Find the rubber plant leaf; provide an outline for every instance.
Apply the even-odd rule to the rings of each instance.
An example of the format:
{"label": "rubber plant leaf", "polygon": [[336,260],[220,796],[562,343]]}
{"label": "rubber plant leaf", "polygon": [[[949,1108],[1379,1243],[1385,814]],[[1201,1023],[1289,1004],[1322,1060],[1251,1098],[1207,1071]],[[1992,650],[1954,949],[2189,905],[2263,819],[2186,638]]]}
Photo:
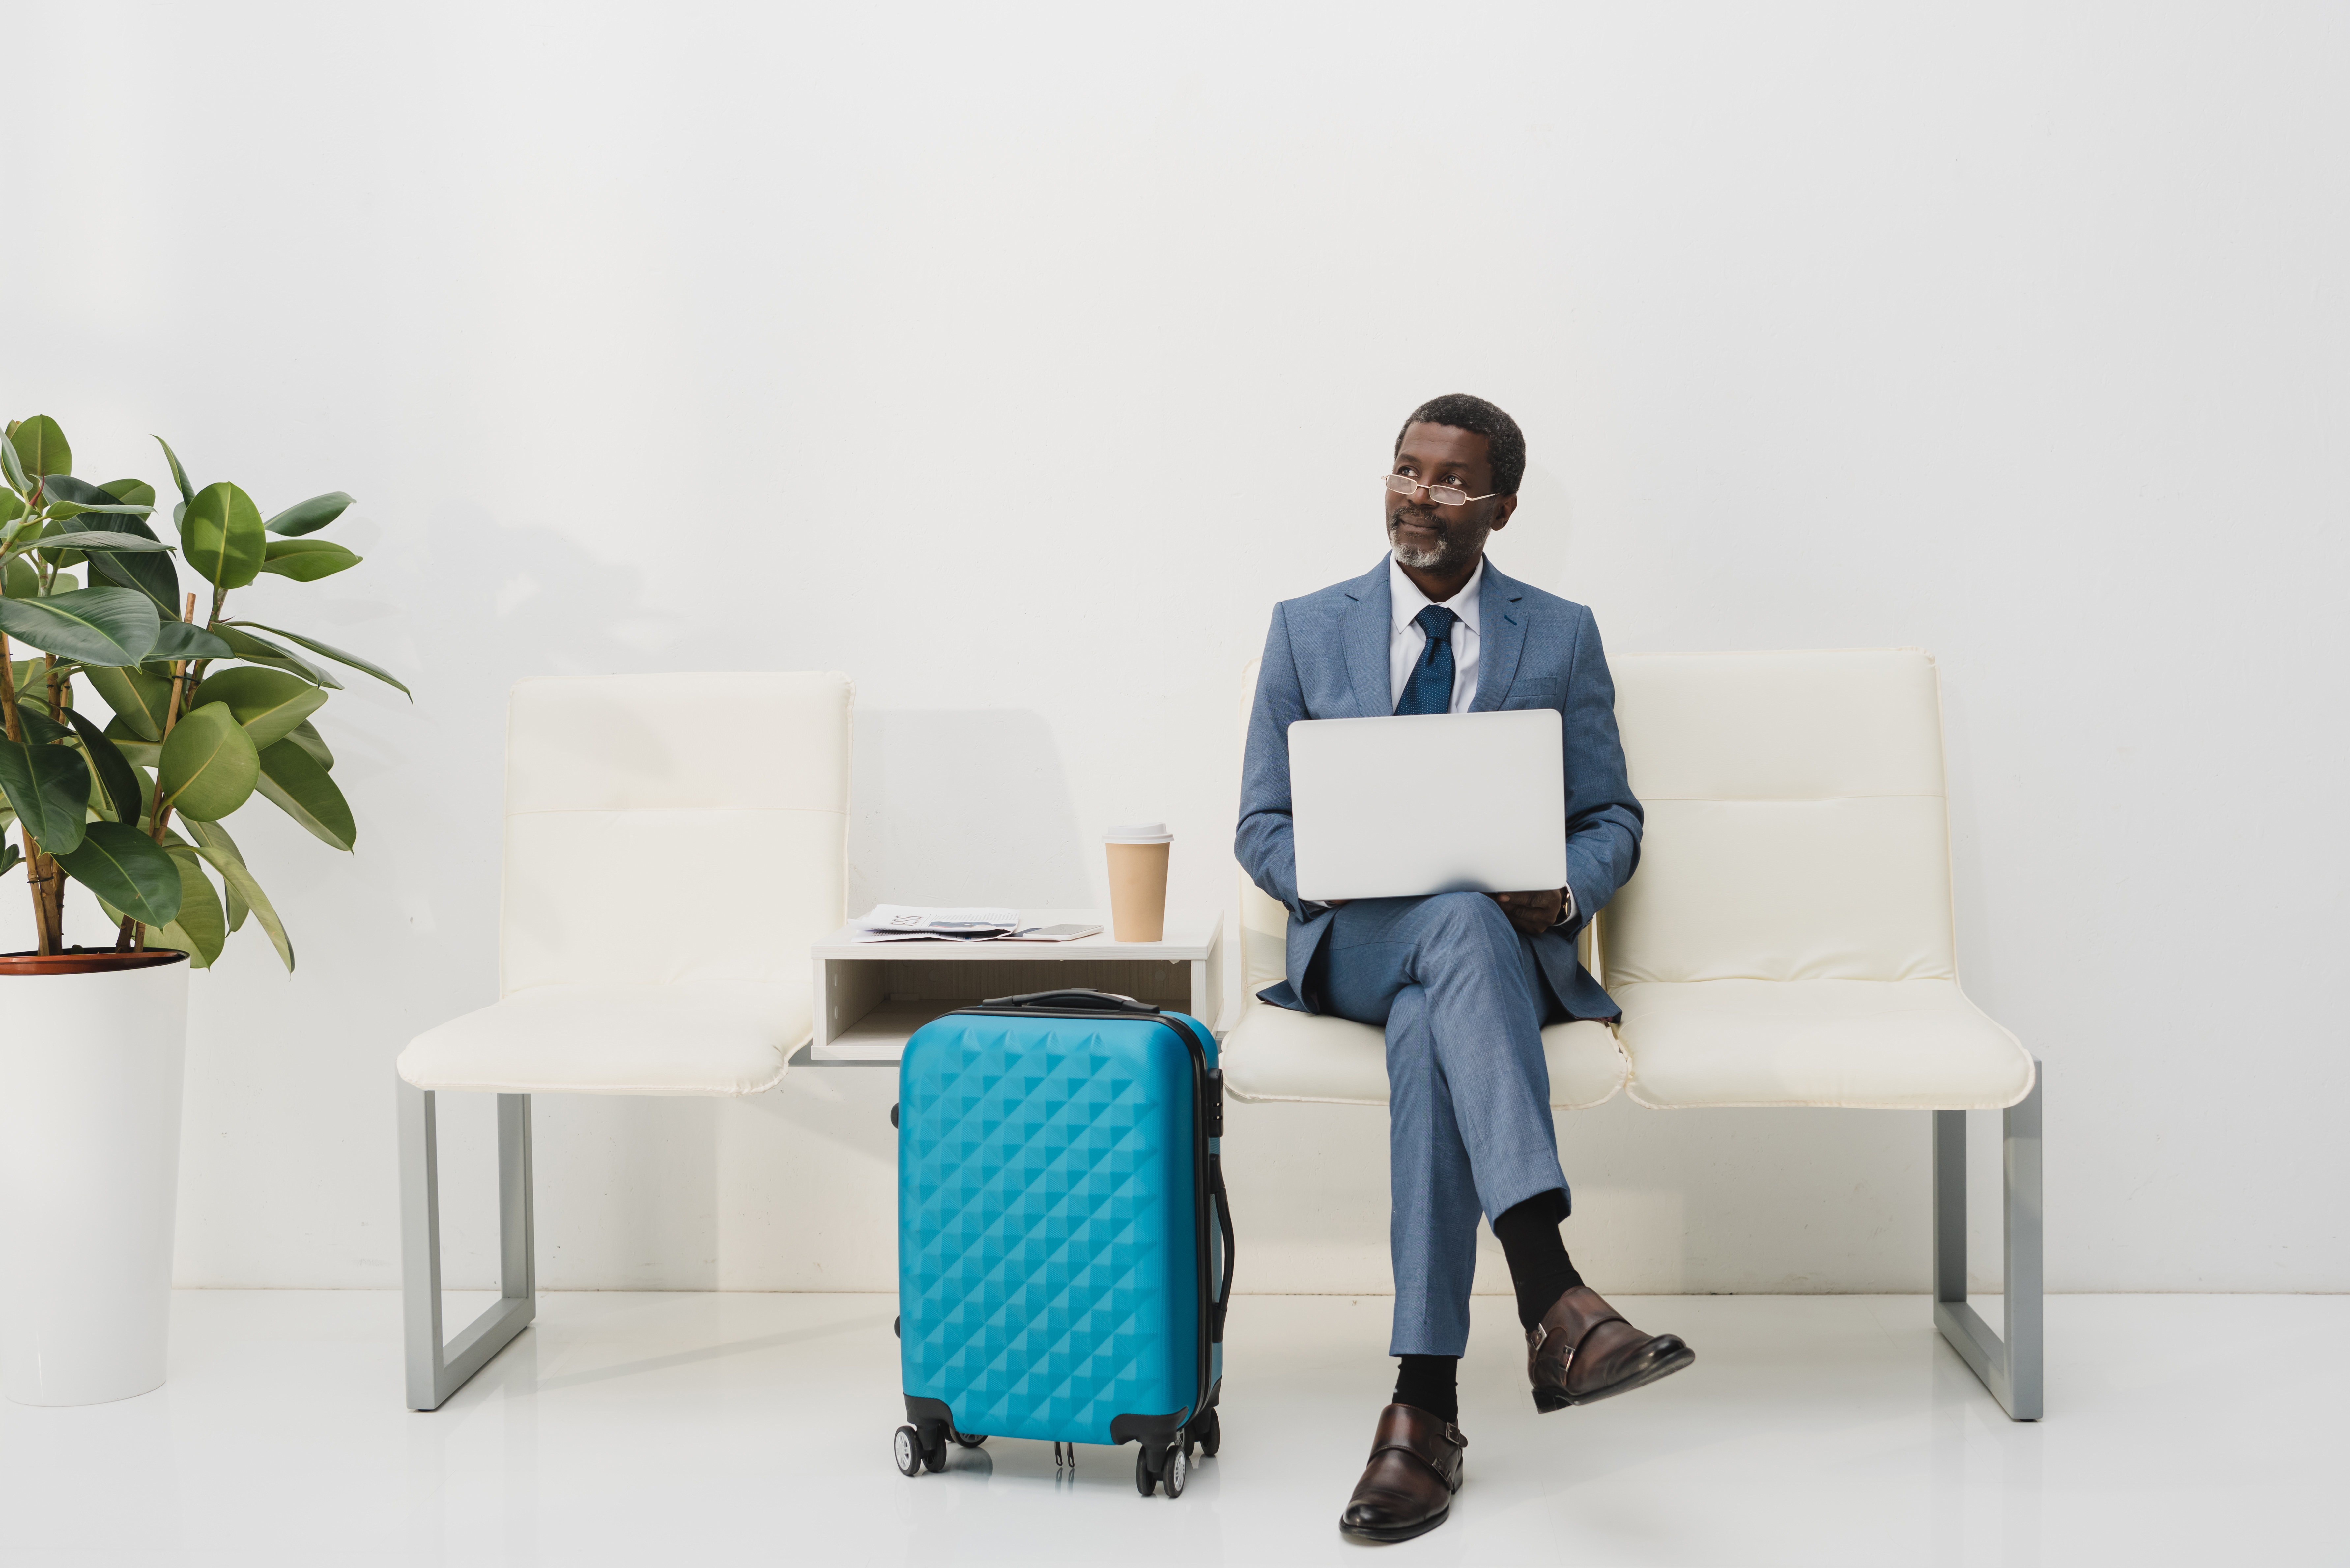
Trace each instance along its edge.
{"label": "rubber plant leaf", "polygon": [[[52,519],[66,520],[94,513],[109,517],[128,516],[142,517],[152,510],[150,504],[125,501],[102,487],[66,474],[54,474],[44,480],[44,498]],[[107,526],[102,523],[91,526]]]}
{"label": "rubber plant leaf", "polygon": [[41,477],[54,474],[69,475],[71,471],[71,451],[58,424],[47,415],[35,415],[19,422],[8,434],[7,441],[14,449],[23,472],[29,477]]}
{"label": "rubber plant leaf", "polygon": [[334,542],[306,539],[281,539],[268,541],[263,571],[304,582],[318,580],[360,564],[364,558]]}
{"label": "rubber plant leaf", "polygon": [[333,753],[316,725],[306,719],[286,738],[312,756],[322,767],[331,770],[335,763]]}
{"label": "rubber plant leaf", "polygon": [[233,913],[236,902],[247,906],[271,940],[288,973],[296,968],[295,954],[281,921],[269,898],[253,877],[236,846],[220,824],[193,819],[183,819],[200,852],[220,875],[232,901],[232,930],[243,924]]}
{"label": "rubber plant leaf", "polygon": [[89,667],[81,673],[113,711],[117,722],[140,740],[151,742],[161,739],[165,710],[170,699],[171,681],[133,668]]}
{"label": "rubber plant leaf", "polygon": [[53,721],[48,717],[44,701],[37,688],[19,698],[19,717],[21,730],[26,741],[36,744],[46,744],[62,740],[70,732],[67,727]]}
{"label": "rubber plant leaf", "polygon": [[181,882],[182,900],[176,916],[159,931],[150,932],[150,945],[176,948],[190,954],[192,968],[207,968],[220,956],[227,933],[221,900],[202,868],[203,863],[195,849],[177,846],[166,852]]}
{"label": "rubber plant leaf", "polygon": [[[142,551],[100,551],[90,556],[93,572],[119,585],[143,592],[154,601],[166,622],[180,616],[181,603],[177,569],[169,557],[170,546],[162,544],[147,523],[136,517],[115,520],[105,532],[154,541],[154,549]],[[96,525],[84,525],[78,518],[66,525],[68,530],[91,531]]]}
{"label": "rubber plant leaf", "polygon": [[322,841],[347,851],[353,847],[357,830],[347,802],[324,768],[291,740],[277,742],[263,753],[259,792]]}
{"label": "rubber plant leaf", "polygon": [[212,628],[233,648],[234,656],[256,664],[285,670],[328,689],[342,690],[342,684],[330,671],[275,643],[238,628],[234,623],[221,622]]}
{"label": "rubber plant leaf", "polygon": [[200,684],[190,700],[192,706],[225,702],[259,751],[288,736],[328,700],[326,691],[293,675],[276,670],[246,666],[231,668],[211,676]]}
{"label": "rubber plant leaf", "polygon": [[[52,544],[68,532],[69,524],[50,519],[44,523],[39,537],[45,542],[37,553],[43,561],[54,566],[69,567],[82,564],[87,557],[78,549]],[[71,579],[67,579],[68,587],[71,586]]]}
{"label": "rubber plant leaf", "polygon": [[193,502],[195,493],[182,464],[170,444],[160,436],[155,436],[164,452],[173,479],[182,498],[181,505],[184,506]]}
{"label": "rubber plant leaf", "polygon": [[146,805],[138,776],[123,753],[93,721],[70,707],[65,712],[117,820],[136,826]]}
{"label": "rubber plant leaf", "polygon": [[156,642],[149,653],[149,661],[201,659],[223,659],[234,656],[234,650],[228,643],[216,635],[184,620],[166,619],[161,628]]}
{"label": "rubber plant leaf", "polygon": [[310,534],[329,524],[354,503],[354,498],[345,493],[334,492],[312,497],[288,507],[268,519],[265,526],[269,533],[289,537]]}
{"label": "rubber plant leaf", "polygon": [[215,701],[196,708],[181,717],[162,745],[160,774],[167,803],[186,815],[214,821],[231,815],[251,796],[260,775],[258,749],[225,703]]}
{"label": "rubber plant leaf", "polygon": [[264,623],[239,621],[233,624],[270,632],[286,639],[322,656],[370,675],[396,688],[412,698],[412,694],[401,681],[380,667],[358,656],[310,638]]}
{"label": "rubber plant leaf", "polygon": [[120,666],[139,663],[155,641],[161,623],[155,604],[145,594],[120,587],[81,588],[41,599],[0,598],[0,629],[34,648],[90,666]]}
{"label": "rubber plant leaf", "polygon": [[180,869],[171,854],[135,827],[122,823],[90,823],[86,837],[75,850],[57,855],[62,867],[110,908],[151,927],[164,927],[181,915],[184,887]]}
{"label": "rubber plant leaf", "polygon": [[91,776],[79,753],[65,746],[10,742],[0,736],[0,788],[25,829],[45,851],[61,857],[80,846],[85,829]]}
{"label": "rubber plant leaf", "polygon": [[223,592],[250,584],[257,575],[264,561],[266,539],[256,505],[240,488],[227,481],[204,487],[187,505],[179,524],[183,559],[203,579]]}
{"label": "rubber plant leaf", "polygon": [[[172,547],[158,541],[118,530],[114,527],[86,524],[78,528],[68,527],[48,537],[70,536],[73,548],[83,552],[168,553]],[[90,509],[86,509],[64,520],[69,523],[76,522]]]}

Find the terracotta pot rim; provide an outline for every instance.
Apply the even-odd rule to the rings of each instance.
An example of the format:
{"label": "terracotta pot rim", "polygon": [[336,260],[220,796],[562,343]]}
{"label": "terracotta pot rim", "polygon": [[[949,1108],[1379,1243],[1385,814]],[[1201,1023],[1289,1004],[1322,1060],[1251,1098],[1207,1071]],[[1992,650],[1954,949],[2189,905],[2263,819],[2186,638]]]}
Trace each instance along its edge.
{"label": "terracotta pot rim", "polygon": [[151,950],[123,952],[98,950],[43,955],[31,951],[0,953],[0,976],[33,976],[136,971],[186,961],[188,954],[172,950]]}

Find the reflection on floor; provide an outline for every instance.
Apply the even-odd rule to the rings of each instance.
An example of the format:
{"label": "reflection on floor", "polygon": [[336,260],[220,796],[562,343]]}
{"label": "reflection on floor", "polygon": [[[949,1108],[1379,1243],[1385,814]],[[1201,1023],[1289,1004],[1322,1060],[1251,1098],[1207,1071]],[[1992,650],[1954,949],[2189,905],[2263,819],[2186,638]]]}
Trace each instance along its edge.
{"label": "reflection on floor", "polygon": [[[397,1298],[378,1293],[192,1292],[178,1298],[172,1382],[156,1395],[71,1411],[0,1406],[0,1561],[17,1568],[54,1563],[1361,1563],[1334,1532],[1390,1374],[1383,1298],[1241,1297],[1232,1314],[1222,1455],[1201,1462],[1182,1499],[1137,1495],[1130,1449],[1085,1449],[1075,1474],[1056,1473],[1049,1444],[995,1440],[914,1481],[891,1468],[889,1437],[900,1417],[889,1298],[866,1295],[553,1294],[534,1327],[438,1414],[402,1409]],[[1922,1298],[1658,1297],[1617,1303],[1642,1327],[1683,1333],[1700,1352],[1689,1373],[1622,1400],[1539,1417],[1531,1407],[1507,1299],[1483,1299],[1463,1386],[1469,1477],[1447,1527],[1394,1552],[1420,1563],[1620,1564],[2301,1563],[2350,1562],[2338,1497],[2350,1451],[2350,1297],[2054,1297],[2048,1304],[2048,1420],[2012,1425],[1931,1330]],[[2215,1340],[2264,1350],[2241,1358],[2209,1353]],[[452,1322],[487,1299],[452,1297]]]}

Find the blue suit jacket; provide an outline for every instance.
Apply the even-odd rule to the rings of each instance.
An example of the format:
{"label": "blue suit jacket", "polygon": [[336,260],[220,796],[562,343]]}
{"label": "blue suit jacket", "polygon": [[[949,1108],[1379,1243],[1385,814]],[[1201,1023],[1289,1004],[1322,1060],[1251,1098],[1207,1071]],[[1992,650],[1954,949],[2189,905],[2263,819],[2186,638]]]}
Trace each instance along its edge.
{"label": "blue suit jacket", "polygon": [[[1575,956],[1574,936],[1632,874],[1638,861],[1644,813],[1630,790],[1613,709],[1615,691],[1590,610],[1503,576],[1488,558],[1481,588],[1479,682],[1471,711],[1552,707],[1563,715],[1568,877],[1575,899],[1576,922],[1535,939],[1537,955],[1555,998],[1571,1018],[1615,1019],[1619,1011]],[[1296,894],[1287,728],[1295,720],[1390,715],[1391,597],[1385,557],[1367,575],[1275,607],[1263,656],[1247,738],[1236,855],[1257,886],[1289,909],[1284,981],[1261,993],[1265,1001],[1309,1012],[1321,1010],[1308,982],[1311,964],[1333,918],[1327,909],[1305,919]]]}

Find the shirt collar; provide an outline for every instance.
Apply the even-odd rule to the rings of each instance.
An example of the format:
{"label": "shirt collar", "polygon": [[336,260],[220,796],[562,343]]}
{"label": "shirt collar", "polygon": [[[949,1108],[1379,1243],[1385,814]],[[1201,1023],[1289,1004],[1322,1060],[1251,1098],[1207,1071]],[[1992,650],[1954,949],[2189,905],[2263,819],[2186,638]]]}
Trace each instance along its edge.
{"label": "shirt collar", "polygon": [[[1392,629],[1399,634],[1413,622],[1419,611],[1436,601],[1431,601],[1403,570],[1390,552],[1389,562]],[[1482,558],[1466,585],[1443,607],[1451,609],[1471,634],[1482,636],[1479,621],[1479,601],[1485,562]]]}

